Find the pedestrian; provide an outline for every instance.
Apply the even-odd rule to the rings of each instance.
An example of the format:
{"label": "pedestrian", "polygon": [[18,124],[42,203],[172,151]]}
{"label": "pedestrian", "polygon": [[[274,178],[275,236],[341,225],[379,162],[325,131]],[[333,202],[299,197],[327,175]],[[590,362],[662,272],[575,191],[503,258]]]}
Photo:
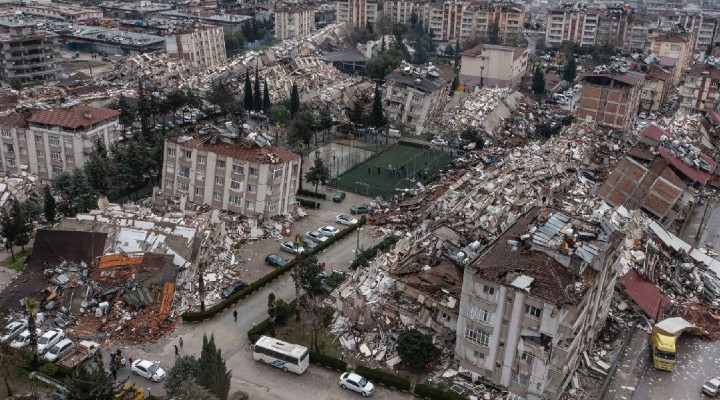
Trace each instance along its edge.
{"label": "pedestrian", "polygon": [[129,364],[131,367],[133,363],[133,359],[132,356],[130,356],[128,362],[129,360]]}
{"label": "pedestrian", "polygon": [[122,353],[119,347],[116,351],[116,353],[117,357],[121,357]]}
{"label": "pedestrian", "polygon": [[237,310],[234,310],[233,313],[234,321],[237,322],[237,317],[238,315]]}
{"label": "pedestrian", "polygon": [[182,337],[179,338],[179,343],[181,349],[183,346],[183,341]]}
{"label": "pedestrian", "polygon": [[123,369],[127,368],[125,367],[127,366],[125,357],[122,357],[121,360],[121,368]]}
{"label": "pedestrian", "polygon": [[177,345],[174,345],[175,354],[176,358],[179,354],[179,350]]}
{"label": "pedestrian", "polygon": [[116,357],[115,362],[117,363],[115,364],[116,370],[120,370],[121,368],[121,359],[120,357]]}
{"label": "pedestrian", "polygon": [[115,363],[116,354],[115,353],[111,353],[110,356],[110,364],[112,365],[116,364]]}
{"label": "pedestrian", "polygon": [[113,377],[113,381],[116,381],[117,377],[117,368],[116,370],[115,365],[111,365],[110,370]]}

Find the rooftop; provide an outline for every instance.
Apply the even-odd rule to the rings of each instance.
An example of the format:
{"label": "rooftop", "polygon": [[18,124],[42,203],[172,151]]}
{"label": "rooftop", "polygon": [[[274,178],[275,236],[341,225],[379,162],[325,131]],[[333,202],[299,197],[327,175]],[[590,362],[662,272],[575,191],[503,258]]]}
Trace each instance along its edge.
{"label": "rooftop", "polygon": [[[582,79],[587,83],[596,85],[607,86],[611,80],[623,83],[631,86],[635,86],[645,79],[645,74],[633,71],[629,71],[624,73],[591,73],[583,75]],[[604,80],[600,80],[595,78],[607,78]]]}
{"label": "rooftop", "polygon": [[691,67],[687,75],[697,77],[699,77],[704,74],[708,76],[714,80],[720,80],[720,69],[713,65],[706,63],[698,62]]}
{"label": "rooftop", "polygon": [[513,52],[513,56],[516,58],[521,56],[521,55],[529,50],[527,48],[523,48],[507,46],[496,45],[488,44],[480,44],[476,46],[461,53],[462,56],[475,57],[483,52],[481,50],[491,50]]}
{"label": "rooftop", "polygon": [[183,147],[192,148],[211,153],[221,154],[234,159],[252,162],[273,164],[282,163],[294,160],[298,160],[300,156],[287,150],[281,148],[270,146],[260,147],[254,144],[247,144],[239,140],[220,140],[217,136],[208,134],[191,137],[177,137],[168,139],[168,143],[173,143]]}
{"label": "rooftop", "polygon": [[408,64],[404,64],[397,68],[386,76],[384,80],[396,83],[406,85],[427,93],[432,93],[443,88],[447,84],[452,81],[454,75],[451,67],[441,66],[417,67]]}
{"label": "rooftop", "polygon": [[48,110],[42,110],[34,113],[27,121],[31,123],[53,126],[57,126],[65,128],[73,129],[89,127],[97,123],[117,118],[120,114],[118,110],[103,109],[82,105],[78,105],[71,108],[55,108]]}

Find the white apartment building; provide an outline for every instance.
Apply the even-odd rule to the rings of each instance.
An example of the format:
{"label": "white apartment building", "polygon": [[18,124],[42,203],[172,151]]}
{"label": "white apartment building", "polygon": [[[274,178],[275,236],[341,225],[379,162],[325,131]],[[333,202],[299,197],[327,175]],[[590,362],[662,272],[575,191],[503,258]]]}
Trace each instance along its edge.
{"label": "white apartment building", "polygon": [[545,42],[547,46],[554,47],[559,47],[563,41],[570,41],[585,46],[595,45],[599,19],[601,11],[597,9],[586,8],[578,4],[568,4],[558,8],[550,9],[546,21],[546,31]]}
{"label": "white apartment building", "polygon": [[14,113],[0,118],[0,171],[6,173],[26,171],[37,174],[44,182],[63,172],[83,167],[94,149],[95,139],[100,138],[108,148],[116,138],[115,134],[118,124],[119,111],[108,109],[102,109],[81,105],[68,108],[59,108],[37,111],[29,115]]}
{"label": "white apartment building", "polygon": [[336,13],[337,23],[349,23],[353,26],[360,27],[365,27],[369,24],[373,24],[376,20],[378,13],[378,2],[375,0],[344,0],[340,1],[337,1]]}
{"label": "white apartment building", "polygon": [[306,35],[315,30],[315,9],[314,5],[287,5],[275,9],[274,29],[275,37],[281,40],[298,36]]}
{"label": "white apartment building", "polygon": [[194,66],[203,67],[222,65],[227,62],[223,27],[211,26],[205,26],[203,27],[195,27],[170,34],[165,37],[166,49],[169,55],[182,60]]}
{"label": "white apartment building", "polygon": [[481,44],[460,54],[461,55],[460,82],[464,86],[511,87],[517,87],[526,73],[528,65],[528,56],[529,52],[527,48],[522,48],[485,44]]}
{"label": "white apartment building", "polygon": [[407,25],[410,24],[411,16],[414,12],[419,16],[421,13],[422,8],[425,2],[424,1],[408,0],[390,0],[384,2],[384,6],[383,15],[393,23],[398,23]]}
{"label": "white apartment building", "polygon": [[291,210],[294,203],[300,177],[300,156],[286,150],[269,146],[260,147],[256,144],[228,136],[207,134],[193,137],[185,136],[166,140],[164,152],[163,181],[162,193],[166,195],[186,198],[188,205],[207,204],[214,208],[230,211],[248,216],[264,215],[269,216],[281,215]]}
{"label": "white apartment building", "polygon": [[473,380],[483,378],[523,399],[559,399],[571,381],[584,351],[589,348],[608,314],[619,267],[617,252],[625,234],[607,231],[612,224],[601,224],[577,220],[556,210],[536,207],[520,217],[478,260],[465,268],[457,328],[455,356],[461,367],[470,369]]}

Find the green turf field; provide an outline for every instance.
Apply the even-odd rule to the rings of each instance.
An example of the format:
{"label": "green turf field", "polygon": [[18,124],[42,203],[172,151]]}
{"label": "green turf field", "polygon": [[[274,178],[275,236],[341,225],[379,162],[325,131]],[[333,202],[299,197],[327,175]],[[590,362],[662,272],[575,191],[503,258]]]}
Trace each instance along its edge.
{"label": "green turf field", "polygon": [[371,158],[343,174],[331,183],[333,187],[343,190],[373,197],[378,196],[388,197],[394,193],[396,188],[414,188],[419,177],[421,182],[424,177],[432,176],[439,170],[444,168],[452,159],[450,154],[437,151],[402,145],[398,145]]}

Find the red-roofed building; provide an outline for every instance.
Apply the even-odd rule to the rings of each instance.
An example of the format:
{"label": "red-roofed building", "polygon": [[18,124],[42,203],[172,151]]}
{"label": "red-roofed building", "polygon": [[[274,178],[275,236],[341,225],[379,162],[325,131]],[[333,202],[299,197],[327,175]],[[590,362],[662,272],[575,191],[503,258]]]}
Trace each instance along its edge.
{"label": "red-roofed building", "polygon": [[[659,56],[661,65],[672,68],[672,84],[676,85],[679,81],[686,68],[689,66],[692,59],[694,43],[694,35],[690,33],[664,32],[656,32],[650,38],[650,43],[648,49]],[[673,66],[667,65],[673,62],[669,58],[678,60]]]}
{"label": "red-roofed building", "polygon": [[465,86],[512,87],[517,87],[526,73],[528,64],[528,49],[515,47],[481,44],[462,53],[461,55],[460,83]]}
{"label": "red-roofed building", "polygon": [[209,134],[200,136],[174,138],[166,140],[164,154],[163,187],[162,191],[165,195],[185,198],[188,209],[198,205],[207,204],[214,208],[225,210],[248,216],[276,216],[289,212],[295,204],[295,194],[299,186],[300,172],[300,156],[287,150],[266,145],[261,147],[256,144],[226,136]]}
{"label": "red-roofed building", "polygon": [[2,130],[0,154],[0,171],[7,173],[26,171],[36,174],[46,182],[61,173],[83,167],[94,147],[95,140],[99,138],[108,148],[116,139],[119,111],[79,105],[68,108],[55,108],[47,110],[41,110],[26,114],[12,113],[0,119],[0,130]]}
{"label": "red-roofed building", "polygon": [[620,286],[624,289],[625,293],[642,309],[649,318],[659,321],[663,319],[666,309],[670,303],[670,299],[668,295],[663,294],[659,287],[643,277],[636,269],[632,268],[619,281]]}

